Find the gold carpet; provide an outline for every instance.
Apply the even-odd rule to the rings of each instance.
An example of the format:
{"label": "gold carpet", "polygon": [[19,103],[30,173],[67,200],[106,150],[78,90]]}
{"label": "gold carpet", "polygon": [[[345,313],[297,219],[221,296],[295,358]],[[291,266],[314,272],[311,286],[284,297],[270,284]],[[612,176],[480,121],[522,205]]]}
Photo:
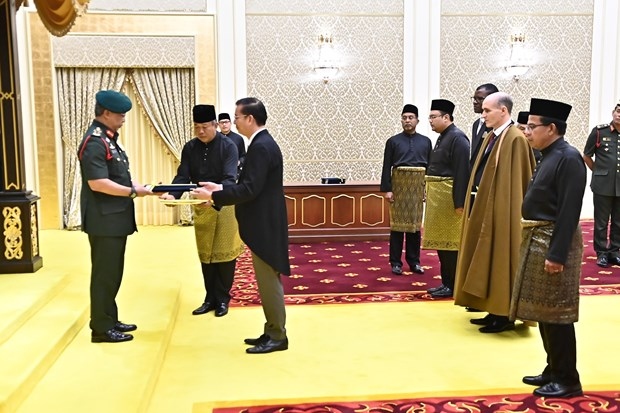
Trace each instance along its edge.
{"label": "gold carpet", "polygon": [[[522,375],[539,373],[544,365],[544,353],[537,330],[519,326],[515,331],[483,336],[467,320],[473,315],[449,302],[429,302],[287,306],[290,350],[266,355],[246,355],[242,338],[260,335],[264,318],[260,307],[233,308],[226,317],[216,318],[211,314],[192,317],[191,312],[205,296],[191,227],[141,227],[139,233],[129,237],[125,276],[118,301],[122,321],[140,325],[133,342],[117,344],[90,344],[88,322],[89,247],[85,233],[42,230],[40,246],[44,267],[33,275],[0,275],[0,412],[127,412],[170,413],[208,412],[212,406],[267,404],[277,402],[374,400],[421,396],[526,393],[533,389],[520,382]],[[620,355],[616,350],[620,335],[620,296],[587,296],[582,298],[581,319],[577,326],[579,365],[584,390],[620,390]]]}

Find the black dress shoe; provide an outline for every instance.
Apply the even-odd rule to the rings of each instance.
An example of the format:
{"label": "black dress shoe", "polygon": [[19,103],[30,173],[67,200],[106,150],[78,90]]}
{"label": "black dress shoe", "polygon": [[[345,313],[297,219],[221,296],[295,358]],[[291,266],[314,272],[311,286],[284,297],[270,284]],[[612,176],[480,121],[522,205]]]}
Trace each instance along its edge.
{"label": "black dress shoe", "polygon": [[522,380],[524,384],[535,386],[543,386],[551,382],[551,378],[542,374],[538,374],[540,375],[532,376],[524,376]]}
{"label": "black dress shoe", "polygon": [[216,317],[220,317],[225,316],[228,312],[228,305],[224,303],[220,303],[215,310],[215,315]]}
{"label": "black dress shoe", "polygon": [[514,322],[510,321],[503,317],[497,317],[496,315],[491,323],[479,329],[480,333],[497,333],[510,330],[514,330],[515,326]]}
{"label": "black dress shoe", "polygon": [[266,342],[270,340],[270,336],[266,334],[262,334],[260,337],[256,338],[248,338],[244,339],[244,343],[250,345],[255,346],[262,343]]}
{"label": "black dress shoe", "polygon": [[466,311],[469,312],[482,312],[482,310],[476,309],[478,308],[470,307],[465,307]]}
{"label": "black dress shoe", "polygon": [[215,309],[215,305],[210,302],[204,302],[203,304],[192,312],[193,315],[201,315],[209,312]]}
{"label": "black dress shoe", "polygon": [[417,264],[412,267],[411,268],[412,272],[419,274],[424,274],[424,270],[420,264]]}
{"label": "black dress shoe", "polygon": [[470,323],[476,325],[487,326],[491,324],[492,324],[495,319],[493,315],[489,313],[486,317],[474,319],[470,319]]}
{"label": "black dress shoe", "polygon": [[137,330],[137,325],[133,324],[126,324],[119,321],[115,324],[114,330],[118,331],[123,333],[132,331]]}
{"label": "black dress shoe", "polygon": [[430,294],[432,298],[448,298],[453,296],[453,290],[448,287],[444,286],[444,288],[437,291],[435,291]]}
{"label": "black dress shoe", "polygon": [[608,258],[608,264],[611,265],[620,265],[620,256],[613,256]]}
{"label": "black dress shoe", "polygon": [[550,382],[534,390],[533,394],[537,396],[544,397],[563,398],[567,398],[579,396],[583,396],[583,392],[581,384],[567,385],[562,384],[554,382]]}
{"label": "black dress shoe", "polygon": [[253,354],[260,354],[273,352],[278,351],[283,351],[288,349],[288,339],[286,338],[282,340],[277,340],[269,339],[258,344],[252,347],[246,349],[246,353]]}
{"label": "black dress shoe", "polygon": [[391,270],[393,274],[400,275],[402,274],[402,266],[397,264],[395,264],[391,266]]}
{"label": "black dress shoe", "polygon": [[133,340],[133,335],[129,334],[125,334],[114,329],[111,329],[103,333],[98,333],[92,332],[91,337],[91,342],[96,343],[100,343],[104,342],[113,343],[129,341]]}
{"label": "black dress shoe", "polygon": [[436,287],[434,287],[427,289],[427,292],[432,294],[433,293],[440,290],[447,288],[445,285],[441,284],[440,286]]}
{"label": "black dress shoe", "polygon": [[606,255],[602,255],[597,258],[596,264],[600,267],[606,268],[609,267],[609,263],[608,259]]}

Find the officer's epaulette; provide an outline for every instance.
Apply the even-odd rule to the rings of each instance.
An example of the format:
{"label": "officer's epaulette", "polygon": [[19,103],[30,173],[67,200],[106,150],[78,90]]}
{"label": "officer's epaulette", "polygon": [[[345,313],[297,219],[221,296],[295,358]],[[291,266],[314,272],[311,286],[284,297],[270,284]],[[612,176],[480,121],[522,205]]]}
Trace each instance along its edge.
{"label": "officer's epaulette", "polygon": [[91,133],[91,137],[92,136],[100,137],[102,134],[102,129],[100,127],[96,127]]}
{"label": "officer's epaulette", "polygon": [[599,129],[603,129],[610,126],[608,125],[610,124],[599,124],[601,125],[597,125],[596,128]]}

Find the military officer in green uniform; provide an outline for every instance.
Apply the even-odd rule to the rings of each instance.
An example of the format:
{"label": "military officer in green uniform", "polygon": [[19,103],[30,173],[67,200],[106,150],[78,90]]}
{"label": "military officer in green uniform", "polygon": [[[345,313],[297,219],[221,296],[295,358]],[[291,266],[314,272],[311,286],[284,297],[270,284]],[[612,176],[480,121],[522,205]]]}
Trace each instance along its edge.
{"label": "military officer in green uniform", "polygon": [[133,107],[130,99],[124,94],[111,90],[103,90],[96,93],[95,118],[85,134],[78,148],[82,185],[80,202],[82,223],[82,229],[88,236],[91,249],[91,277],[90,292],[91,310],[90,315],[91,341],[116,343],[132,340],[134,336],[126,333],[137,329],[136,325],[122,323],[119,319],[115,298],[118,292],[123,274],[125,249],[128,236],[137,230],[135,219],[133,199],[138,196],[153,195],[149,189],[131,180],[128,156],[118,142],[118,132],[125,120],[125,114]]}
{"label": "military officer in green uniform", "polygon": [[583,158],[588,168],[592,171],[591,184],[591,189],[593,193],[594,213],[594,249],[597,255],[597,266],[606,267],[613,264],[620,265],[620,144],[619,140],[620,118],[620,100],[612,112],[612,123],[599,125],[592,129],[585,145]]}

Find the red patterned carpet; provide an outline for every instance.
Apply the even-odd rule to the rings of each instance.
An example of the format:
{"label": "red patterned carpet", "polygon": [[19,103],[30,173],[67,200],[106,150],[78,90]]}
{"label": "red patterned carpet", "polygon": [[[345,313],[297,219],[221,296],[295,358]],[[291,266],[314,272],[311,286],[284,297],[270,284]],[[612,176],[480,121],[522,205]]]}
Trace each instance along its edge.
{"label": "red patterned carpet", "polygon": [[[364,302],[397,302],[421,300],[432,300],[425,290],[440,283],[439,262],[435,251],[422,251],[421,262],[426,274],[421,275],[410,272],[405,264],[404,274],[400,276],[391,274],[389,262],[389,246],[387,241],[365,241],[361,242],[298,244],[290,244],[291,277],[284,277],[284,284],[287,304],[359,303]],[[585,247],[584,252],[581,287],[581,294],[586,295],[611,294],[620,294],[620,266],[601,268],[595,265],[596,256],[592,248],[592,221],[583,221],[582,226]],[[238,260],[235,281],[232,291],[231,305],[243,306],[260,304],[257,294],[250,255],[247,250]]]}
{"label": "red patterned carpet", "polygon": [[449,398],[422,398],[386,401],[329,403],[313,403],[290,405],[284,405],[226,408],[214,408],[212,413],[317,413],[321,412],[340,413],[447,413],[453,412],[486,413],[496,412],[503,413],[603,413],[620,411],[620,392],[590,392],[584,396],[567,399],[541,398],[528,394],[489,396],[480,396]]}

